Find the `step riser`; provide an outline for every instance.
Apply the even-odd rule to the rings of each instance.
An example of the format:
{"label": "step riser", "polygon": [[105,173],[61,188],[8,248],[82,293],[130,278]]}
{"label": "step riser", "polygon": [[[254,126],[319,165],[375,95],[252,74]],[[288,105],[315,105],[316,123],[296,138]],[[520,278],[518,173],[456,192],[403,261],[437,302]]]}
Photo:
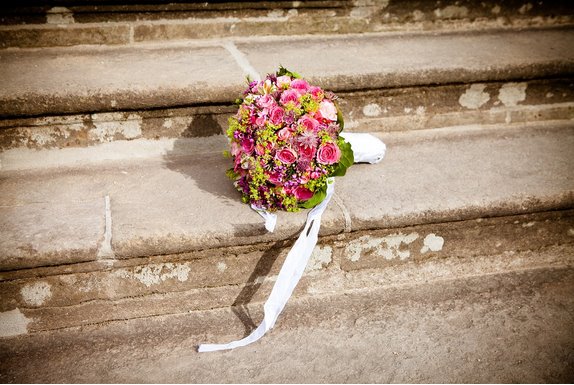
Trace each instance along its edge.
{"label": "step riser", "polygon": [[[15,271],[1,273],[0,294],[0,319],[8,323],[16,323],[12,329],[27,333],[120,320],[240,305],[250,302],[258,305],[265,299],[292,242],[207,250],[202,252],[125,261],[118,260]],[[377,286],[392,286],[545,267],[574,266],[574,253],[568,252],[574,245],[574,210],[516,216],[424,225],[404,228],[339,234],[322,238],[310,261],[307,271],[296,292],[297,297],[313,296]]]}
{"label": "step riser", "polygon": [[253,8],[253,4],[221,6],[209,4],[198,9],[197,5],[178,4],[146,7],[141,5],[109,6],[99,4],[95,7],[83,6],[8,10],[4,12],[1,19],[4,26],[0,28],[0,47],[42,47],[93,44],[124,45],[142,42],[193,39],[240,37],[247,36],[356,33],[391,31],[449,30],[564,25],[573,23],[572,11],[563,1],[523,4],[519,2],[469,2],[462,5],[457,1],[443,1],[438,7],[435,1],[379,2],[313,2],[299,2],[295,7],[293,2],[267,3]]}
{"label": "step riser", "polygon": [[[375,131],[380,132],[403,131],[475,124],[502,124],[551,120],[567,120],[574,117],[574,105],[573,78],[537,80],[519,82],[487,83],[401,88],[338,93],[340,106],[346,119],[346,129],[350,131]],[[225,133],[228,118],[235,113],[237,108],[228,104],[198,107],[102,113],[18,119],[7,119],[0,121],[0,151],[22,148],[42,149],[92,146],[117,140],[205,137]]]}

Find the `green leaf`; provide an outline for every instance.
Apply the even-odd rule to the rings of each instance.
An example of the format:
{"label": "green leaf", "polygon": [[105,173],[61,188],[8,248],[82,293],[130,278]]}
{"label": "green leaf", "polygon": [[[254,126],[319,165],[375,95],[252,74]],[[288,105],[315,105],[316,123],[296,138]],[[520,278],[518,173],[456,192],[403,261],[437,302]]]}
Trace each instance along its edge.
{"label": "green leaf", "polygon": [[338,145],[341,151],[341,157],[335,168],[334,172],[329,176],[345,176],[347,168],[353,165],[354,161],[354,156],[351,145],[347,142],[341,137],[339,136]]}
{"label": "green leaf", "polygon": [[308,200],[300,203],[299,206],[302,208],[307,208],[305,209],[313,208],[324,200],[327,194],[326,190],[327,186],[325,185],[320,189],[316,191],[312,197]]}
{"label": "green leaf", "polygon": [[288,70],[284,67],[281,65],[280,65],[279,69],[276,74],[278,75],[276,76],[285,76],[285,75],[289,76],[293,78],[301,78],[301,74],[300,76],[299,74]]}

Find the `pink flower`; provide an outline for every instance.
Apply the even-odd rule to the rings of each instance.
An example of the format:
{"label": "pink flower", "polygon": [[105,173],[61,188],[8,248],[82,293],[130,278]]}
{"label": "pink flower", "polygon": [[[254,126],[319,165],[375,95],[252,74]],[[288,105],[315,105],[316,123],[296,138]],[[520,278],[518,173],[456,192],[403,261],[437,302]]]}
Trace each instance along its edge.
{"label": "pink flower", "polygon": [[284,110],[280,107],[278,106],[274,106],[270,111],[270,120],[273,125],[280,125],[282,122],[284,114]]}
{"label": "pink flower", "polygon": [[325,100],[323,100],[320,104],[319,111],[322,117],[329,120],[334,121],[338,120],[337,119],[337,110],[335,106],[332,102]]}
{"label": "pink flower", "polygon": [[299,97],[298,93],[294,90],[288,89],[290,90],[286,90],[281,94],[280,101],[283,105],[287,105],[289,103],[294,103],[295,105],[299,105]]}
{"label": "pink flower", "polygon": [[317,131],[317,130],[319,126],[319,122],[315,119],[306,115],[299,119],[298,124],[302,126],[305,130],[314,132]]}
{"label": "pink flower", "polygon": [[293,192],[298,201],[305,201],[311,198],[314,194],[313,192],[302,186],[298,186]]}
{"label": "pink flower", "polygon": [[235,157],[236,157],[241,154],[241,149],[239,145],[235,142],[232,142],[231,145],[231,154]]}
{"label": "pink flower", "polygon": [[260,115],[262,116],[257,117],[255,121],[255,124],[258,126],[263,127],[265,125],[266,121],[266,116],[264,115]]}
{"label": "pink flower", "polygon": [[306,159],[310,160],[314,157],[316,152],[316,148],[314,146],[310,146],[300,145],[298,148],[298,150],[300,157]]}
{"label": "pink flower", "polygon": [[255,150],[256,154],[261,156],[261,155],[265,154],[265,148],[262,144],[258,144],[256,145],[255,146]]}
{"label": "pink flower", "polygon": [[327,165],[337,163],[341,156],[341,152],[338,146],[334,143],[328,143],[319,147],[317,153],[317,159],[318,163]]}
{"label": "pink flower", "polygon": [[268,179],[272,184],[277,185],[281,185],[281,173],[277,172],[273,172],[268,174]]}
{"label": "pink flower", "polygon": [[309,85],[306,80],[300,79],[294,79],[291,83],[291,88],[296,90],[300,93],[298,94],[303,94],[307,92],[308,91],[310,86]]}
{"label": "pink flower", "polygon": [[277,134],[279,140],[283,141],[287,141],[291,138],[293,133],[288,127],[284,127],[284,128],[278,131]]}
{"label": "pink flower", "polygon": [[316,99],[322,94],[323,94],[323,90],[319,87],[315,86],[311,86],[309,89],[309,93]]}
{"label": "pink flower", "polygon": [[297,157],[297,155],[293,149],[286,147],[283,148],[277,151],[276,156],[277,159],[286,164],[291,164],[296,161]]}
{"label": "pink flower", "polygon": [[246,138],[241,140],[241,147],[244,153],[250,154],[253,150],[254,148],[254,144],[253,140],[247,139]]}
{"label": "pink flower", "polygon": [[290,85],[291,81],[291,78],[288,76],[285,75],[277,77],[277,86],[281,88],[283,88],[284,85]]}
{"label": "pink flower", "polygon": [[275,101],[273,97],[271,95],[267,94],[257,99],[256,104],[258,107],[263,108],[268,108],[272,107],[275,103]]}

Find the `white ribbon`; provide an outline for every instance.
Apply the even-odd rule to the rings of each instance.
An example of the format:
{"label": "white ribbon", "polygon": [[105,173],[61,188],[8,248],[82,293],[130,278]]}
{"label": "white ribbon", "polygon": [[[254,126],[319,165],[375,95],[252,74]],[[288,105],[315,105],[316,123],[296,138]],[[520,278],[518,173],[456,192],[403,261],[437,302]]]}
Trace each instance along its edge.
{"label": "white ribbon", "polygon": [[279,315],[288,301],[292,293],[300,279],[304,271],[310,256],[317,242],[321,221],[321,217],[327,206],[334,192],[334,179],[329,177],[329,182],[327,188],[327,194],[324,200],[310,211],[307,217],[306,225],[292,248],[289,252],[283,265],[277,277],[275,284],[269,297],[264,306],[264,319],[260,325],[248,336],[240,340],[225,344],[203,344],[199,346],[198,352],[205,352],[231,349],[247,345],[256,341],[262,337],[265,333],[273,327]]}
{"label": "white ribbon", "polygon": [[267,231],[272,232],[274,231],[276,225],[277,219],[277,214],[269,212],[256,206],[252,204],[251,207],[254,210],[265,220],[265,227]]}
{"label": "white ribbon", "polygon": [[[334,178],[328,178],[327,194],[324,200],[309,212],[305,226],[294,245],[288,254],[269,297],[264,306],[264,318],[260,325],[249,335],[243,339],[224,344],[201,344],[198,348],[198,352],[207,352],[232,349],[248,345],[260,339],[269,330],[274,326],[279,315],[282,311],[299,281],[318,240],[318,235],[321,222],[321,217],[327,206],[334,192]],[[345,133],[344,138],[350,143],[354,153],[355,163],[366,162],[371,164],[380,162],[385,155],[386,147],[382,141],[370,134],[350,133]],[[268,231],[273,232],[277,219],[277,215],[260,209],[252,205],[251,207],[265,219],[265,226]]]}
{"label": "white ribbon", "polygon": [[355,133],[343,132],[339,134],[349,143],[350,143],[353,151],[354,159],[354,163],[367,163],[374,164],[380,162],[386,154],[386,146],[379,138],[367,133]]}

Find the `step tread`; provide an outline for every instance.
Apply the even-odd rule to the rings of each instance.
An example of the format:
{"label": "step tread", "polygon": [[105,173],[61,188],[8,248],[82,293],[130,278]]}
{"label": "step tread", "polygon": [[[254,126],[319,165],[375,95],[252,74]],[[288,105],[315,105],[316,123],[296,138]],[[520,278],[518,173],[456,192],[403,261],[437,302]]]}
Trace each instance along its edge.
{"label": "step tread", "polygon": [[238,97],[244,86],[243,76],[253,68],[261,74],[272,72],[281,64],[328,89],[337,91],[434,84],[491,81],[543,77],[574,73],[574,28],[555,28],[514,31],[477,31],[472,33],[414,34],[379,34],[237,39],[236,48],[250,64],[241,66],[227,48],[232,41],[213,41],[207,45],[194,42],[182,42],[169,45],[141,45],[129,47],[81,47],[53,49],[7,50],[0,53],[0,80],[3,86],[0,92],[0,116],[26,116],[140,109],[213,103],[228,103]]}
{"label": "step tread", "polygon": [[[222,247],[292,239],[302,228],[306,213],[280,213],[276,233],[266,233],[260,217],[241,202],[231,183],[223,174],[230,162],[212,149],[224,150],[227,144],[222,136],[200,139],[180,139],[172,141],[166,152],[158,152],[158,158],[100,162],[78,168],[54,168],[0,172],[0,228],[1,270],[166,254]],[[388,144],[388,155],[379,165],[354,165],[345,176],[336,180],[336,198],[329,206],[323,219],[321,235],[378,228],[387,228],[574,207],[574,181],[571,174],[574,164],[574,125],[547,124],[509,129],[503,127],[450,130],[446,133],[433,130],[399,134],[378,134]],[[110,143],[116,151],[130,154],[137,142]],[[46,159],[66,153],[67,149],[29,152]],[[110,197],[111,231],[106,238],[106,196]],[[102,147],[81,149],[87,157],[100,151]],[[114,255],[103,253],[107,241],[111,242]]]}

